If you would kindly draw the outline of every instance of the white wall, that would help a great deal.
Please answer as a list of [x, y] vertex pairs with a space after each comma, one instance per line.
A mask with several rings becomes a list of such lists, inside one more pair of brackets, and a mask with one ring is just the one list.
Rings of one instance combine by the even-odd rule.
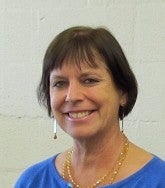
[[138, 100], [134, 109], [130, 116], [125, 120], [125, 131], [129, 139], [153, 153], [165, 159], [165, 123], [165, 96], [165, 76], [165, 1], [163, 0], [45, 0], [0, 0], [0, 187], [7, 188], [12, 187], [20, 173], [31, 164], [44, 159], [54, 154], [63, 150], [71, 144], [71, 139], [61, 131], [59, 131], [58, 140], [54, 141], [52, 131], [52, 121], [47, 116], [46, 111], [42, 110], [37, 102], [35, 91], [41, 75], [42, 60], [47, 46], [57, 33], [68, 27], [76, 25], [107, 26], [117, 38], [122, 46], [137, 77], [139, 84], [139, 93]]

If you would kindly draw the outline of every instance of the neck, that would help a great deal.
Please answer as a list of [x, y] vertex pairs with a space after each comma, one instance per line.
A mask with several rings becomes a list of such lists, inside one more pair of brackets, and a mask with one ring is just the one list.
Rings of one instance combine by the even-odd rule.
[[[129, 143], [127, 139], [122, 133], [118, 132], [117, 134], [117, 131], [115, 135], [113, 132], [113, 137], [110, 137], [110, 138], [106, 144], [102, 145], [103, 143], [101, 140], [97, 145], [95, 140], [95, 144], [91, 149], [93, 150], [91, 151], [88, 149], [90, 148], [86, 143], [82, 145], [82, 144], [75, 142], [74, 146], [73, 151], [68, 152], [67, 157], [66, 155], [66, 160], [63, 166], [63, 178], [68, 180], [68, 181], [72, 182], [75, 187], [89, 187], [90, 184], [92, 188], [98, 187], [97, 186], [97, 184], [102, 185], [112, 184], [114, 181], [125, 158], [127, 154]], [[94, 150], [93, 148], [97, 149], [98, 150]], [[99, 146], [101, 147], [103, 148], [99, 148]], [[94, 176], [92, 175], [95, 174]], [[85, 183], [84, 181], [85, 178]]]
[[[73, 152], [72, 159], [73, 162], [78, 164], [80, 166], [82, 165], [84, 168], [88, 166], [89, 165], [96, 165], [105, 163], [105, 165], [113, 163], [116, 158], [121, 151], [123, 146], [124, 140], [124, 135], [119, 131], [121, 130], [117, 129], [113, 131], [108, 132], [110, 133], [105, 135], [98, 135], [92, 138], [87, 138], [78, 140], [74, 140]], [[104, 160], [104, 161], [102, 160], [103, 158]]]

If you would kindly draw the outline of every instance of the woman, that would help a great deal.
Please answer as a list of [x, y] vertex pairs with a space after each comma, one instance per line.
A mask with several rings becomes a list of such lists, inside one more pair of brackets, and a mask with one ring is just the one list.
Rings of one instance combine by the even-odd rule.
[[123, 132], [123, 126], [120, 127], [119, 120], [123, 120], [124, 117], [130, 113], [135, 103], [137, 95], [137, 85], [135, 77], [119, 44], [109, 31], [103, 28], [77, 27], [73, 27], [64, 31], [57, 36], [49, 46], [44, 58], [42, 78], [38, 90], [38, 97], [40, 102], [44, 104], [47, 108], [49, 116], [54, 118], [63, 130], [72, 137], [74, 142], [73, 147], [51, 158], [37, 164], [26, 170], [17, 182], [15, 188], [23, 187], [30, 188], [72, 187], [91, 188], [100, 187], [111, 188], [161, 188], [165, 187], [165, 162], [152, 154], [147, 152], [130, 142]]

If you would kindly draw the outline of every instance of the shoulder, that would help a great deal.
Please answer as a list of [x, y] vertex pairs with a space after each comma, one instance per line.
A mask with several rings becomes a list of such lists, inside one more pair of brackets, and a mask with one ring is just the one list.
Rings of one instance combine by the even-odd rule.
[[[139, 158], [139, 161], [141, 161], [142, 167], [142, 172], [146, 173], [147, 175], [150, 174], [150, 176], [154, 176], [156, 175], [155, 179], [156, 177], [161, 179], [162, 177], [165, 183], [165, 161], [159, 157], [157, 156], [140, 149], [141, 151], [138, 153], [137, 153], [136, 157], [134, 155], [134, 158]], [[151, 177], [149, 178], [151, 181]], [[152, 156], [151, 158], [149, 157]], [[143, 170], [144, 168], [144, 172]]]
[[126, 182], [132, 186], [130, 187], [137, 187], [131, 185], [137, 185], [140, 187], [144, 186], [145, 187], [151, 187], [149, 188], [155, 187], [153, 188], [158, 187], [162, 188], [165, 187], [165, 161], [156, 156], [151, 154], [140, 148], [132, 144], [130, 144], [130, 153], [127, 159], [127, 164], [130, 164], [127, 166], [125, 166], [126, 172], [128, 178], [125, 179]]
[[120, 187], [125, 188], [131, 187], [132, 188], [137, 188], [141, 187], [146, 188], [164, 188], [165, 186], [165, 161], [156, 156], [155, 155], [148, 163], [139, 170], [130, 176], [123, 180], [114, 184], [114, 188]]
[[162, 188], [165, 187], [165, 161], [164, 161], [158, 157], [156, 156], [154, 156], [152, 160], [142, 168], [139, 172], [139, 182], [144, 183], [149, 187], [158, 187]]
[[155, 173], [156, 171], [157, 175], [160, 174], [162, 175], [162, 172], [165, 179], [165, 161], [156, 156], [154, 156], [154, 158], [148, 163], [148, 167], [150, 168], [153, 173]]
[[38, 163], [33, 165], [24, 171], [20, 177], [19, 178], [15, 186], [15, 188], [24, 187], [28, 187], [28, 185], [29, 185], [33, 182], [38, 180], [39, 179], [41, 180], [47, 172], [51, 170], [50, 169], [52, 163], [56, 157], [57, 155], [54, 156]]

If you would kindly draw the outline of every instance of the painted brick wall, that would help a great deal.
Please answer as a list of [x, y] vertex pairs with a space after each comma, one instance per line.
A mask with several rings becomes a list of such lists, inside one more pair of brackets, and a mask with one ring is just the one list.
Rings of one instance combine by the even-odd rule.
[[165, 159], [165, 124], [165, 96], [165, 80], [164, 76], [165, 72], [165, 0], [49, 0], [45, 1], [41, 0], [0, 0], [0, 187], [7, 188], [12, 187], [20, 173], [31, 164], [35, 163], [67, 148], [72, 142], [70, 138], [59, 129], [58, 140], [54, 141], [52, 131], [52, 121], [47, 116], [46, 111], [38, 105], [36, 97], [36, 88], [40, 78], [42, 60], [47, 46], [57, 33], [68, 27], [76, 25], [107, 26], [117, 38], [122, 46], [135, 73], [139, 84], [139, 93], [138, 100], [134, 109], [130, 116], [125, 120], [125, 131], [129, 139], [153, 153]]

